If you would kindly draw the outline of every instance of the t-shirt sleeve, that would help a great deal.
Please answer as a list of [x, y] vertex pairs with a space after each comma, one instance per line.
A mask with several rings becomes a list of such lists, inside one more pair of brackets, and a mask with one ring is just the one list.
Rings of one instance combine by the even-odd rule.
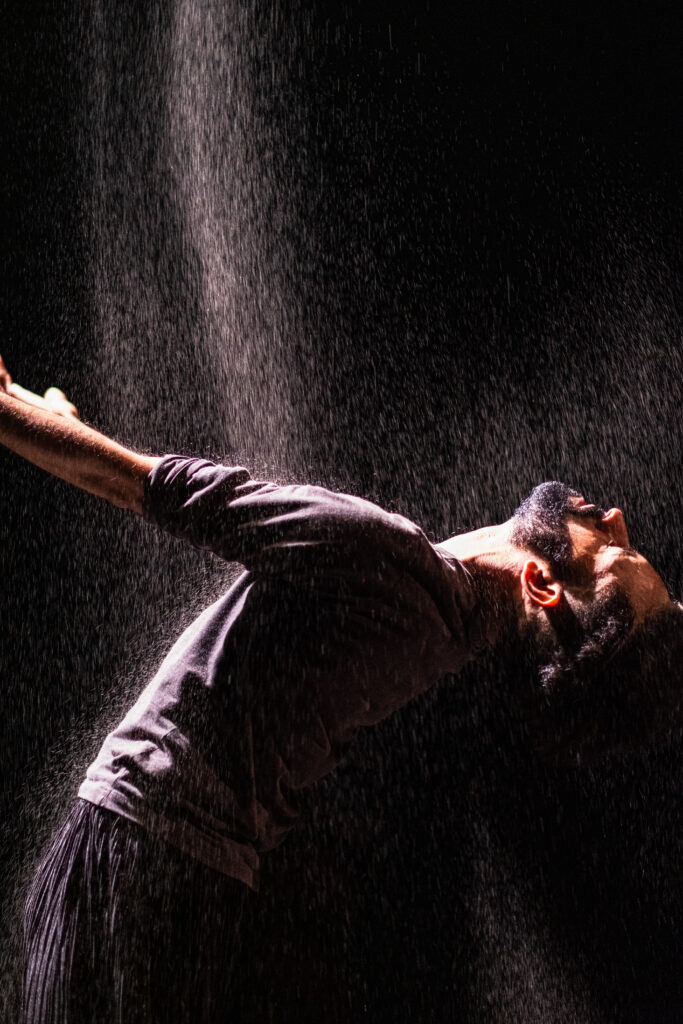
[[209, 550], [226, 560], [240, 562], [250, 568], [277, 568], [285, 556], [303, 558], [312, 547], [316, 549], [316, 558], [331, 556], [336, 560], [351, 556], [370, 541], [376, 545], [397, 531], [418, 529], [400, 516], [393, 515], [362, 499], [310, 485], [281, 485], [251, 479], [247, 469], [214, 464], [206, 460], [169, 455], [162, 458], [146, 479], [142, 516], [170, 534], [199, 548]]

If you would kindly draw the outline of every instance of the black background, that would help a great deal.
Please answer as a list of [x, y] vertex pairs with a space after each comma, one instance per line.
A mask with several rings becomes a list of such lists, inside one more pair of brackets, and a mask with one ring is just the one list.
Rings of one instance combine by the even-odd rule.
[[[207, 329], [206, 261], [185, 212], [183, 150], [168, 143], [174, 100], [174, 42], [181, 5], [6, 7], [3, 23], [3, 357], [16, 380], [34, 389], [62, 385], [89, 423], [145, 451], [183, 450], [243, 462], [275, 477], [327, 482], [401, 510], [437, 537], [505, 518], [534, 483], [557, 477], [625, 510], [632, 537], [680, 598], [681, 428], [679, 55], [672, 11], [661, 5], [509, 5], [477, 4], [274, 6], [259, 16], [245, 5], [189, 4], [199, 25], [216, 25], [197, 73], [208, 83], [237, 82], [234, 95], [215, 93], [212, 182], [223, 183], [215, 230], [234, 270], [232, 320], [222, 333]], [[504, 670], [488, 663], [468, 671], [364, 737], [344, 767], [311, 794], [304, 826], [264, 862], [263, 891], [250, 908], [236, 984], [237, 1019], [245, 1021], [681, 1021], [680, 760], [675, 746], [583, 768], [542, 764], [509, 725]], [[3, 791], [5, 880], [4, 1014], [14, 1021], [15, 920], [24, 878], [104, 734], [181, 626], [226, 582], [222, 566], [158, 537], [134, 520], [38, 473], [1, 453]]]

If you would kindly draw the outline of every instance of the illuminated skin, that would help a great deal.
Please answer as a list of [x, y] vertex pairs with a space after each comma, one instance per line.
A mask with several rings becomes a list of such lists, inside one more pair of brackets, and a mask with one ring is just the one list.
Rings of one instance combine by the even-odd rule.
[[35, 465], [75, 486], [116, 505], [141, 513], [145, 479], [159, 460], [130, 450], [80, 422], [75, 407], [59, 389], [49, 389], [42, 397], [15, 385], [0, 356], [0, 443]]
[[[666, 586], [651, 564], [631, 546], [623, 513], [619, 508], [612, 508], [596, 517], [588, 516], [573, 517], [570, 512], [567, 521], [575, 559], [583, 566], [595, 581], [596, 589], [600, 590], [614, 580], [620, 584], [629, 597], [635, 616], [634, 625], [639, 625], [646, 617], [669, 603], [670, 599]], [[587, 503], [583, 497], [570, 498], [570, 503], [579, 509], [591, 510], [596, 507]]]
[[[663, 581], [646, 559], [631, 547], [622, 511], [614, 507], [604, 512], [577, 495], [569, 499], [577, 514], [569, 513], [567, 519], [574, 557], [586, 582], [582, 588], [557, 581], [548, 563], [533, 552], [522, 550], [511, 542], [513, 520], [450, 538], [437, 547], [463, 561], [477, 577], [487, 579], [494, 597], [489, 608], [489, 625], [494, 629], [509, 621], [511, 610], [520, 623], [557, 606], [565, 588], [585, 597], [617, 580], [630, 598], [637, 626], [648, 615], [667, 605], [670, 599]], [[0, 443], [49, 472], [116, 505], [141, 512], [145, 478], [159, 459], [135, 453], [78, 421], [76, 409], [61, 392], [51, 388], [44, 398], [15, 386], [0, 357]]]
[[[565, 589], [580, 597], [587, 597], [617, 581], [628, 595], [634, 612], [634, 626], [638, 625], [649, 615], [670, 603], [670, 597], [662, 580], [647, 560], [631, 547], [623, 514], [617, 507], [604, 512], [587, 503], [581, 495], [568, 500], [580, 512], [575, 516], [568, 514], [567, 523], [572, 544], [572, 552], [586, 582], [582, 586], [564, 583], [556, 578], [547, 561], [535, 553], [518, 548], [511, 540], [513, 520], [452, 537], [438, 546], [463, 562], [477, 575], [484, 574], [501, 595], [511, 596], [519, 625], [559, 605]], [[506, 611], [503, 605], [499, 618], [504, 621]]]

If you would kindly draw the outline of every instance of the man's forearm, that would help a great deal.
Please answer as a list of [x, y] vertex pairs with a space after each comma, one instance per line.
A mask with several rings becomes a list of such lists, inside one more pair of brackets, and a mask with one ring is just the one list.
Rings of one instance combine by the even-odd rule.
[[0, 443], [50, 473], [76, 486], [105, 499], [118, 506], [141, 512], [144, 480], [159, 459], [138, 454], [120, 445], [79, 421], [61, 416], [28, 405], [0, 391]]

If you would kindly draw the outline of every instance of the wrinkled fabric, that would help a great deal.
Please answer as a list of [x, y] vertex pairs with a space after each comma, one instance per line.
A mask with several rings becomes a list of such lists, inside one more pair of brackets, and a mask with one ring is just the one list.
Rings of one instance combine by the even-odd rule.
[[25, 911], [25, 961], [24, 1024], [176, 1024], [213, 1024], [229, 1004], [229, 986], [246, 891], [243, 885], [203, 865], [120, 817], [79, 799], [54, 839], [31, 884]]
[[146, 480], [143, 513], [148, 521], [183, 540], [247, 568], [228, 592], [208, 608], [182, 635], [132, 709], [106, 739], [78, 795], [124, 816], [204, 863], [257, 888], [259, 855], [279, 844], [300, 815], [298, 793], [334, 768], [361, 727], [375, 724], [475, 656], [486, 643], [480, 605], [471, 576], [462, 564], [436, 548], [416, 525], [369, 502], [314, 486], [283, 486], [251, 480], [246, 470], [178, 456], [165, 456]]

